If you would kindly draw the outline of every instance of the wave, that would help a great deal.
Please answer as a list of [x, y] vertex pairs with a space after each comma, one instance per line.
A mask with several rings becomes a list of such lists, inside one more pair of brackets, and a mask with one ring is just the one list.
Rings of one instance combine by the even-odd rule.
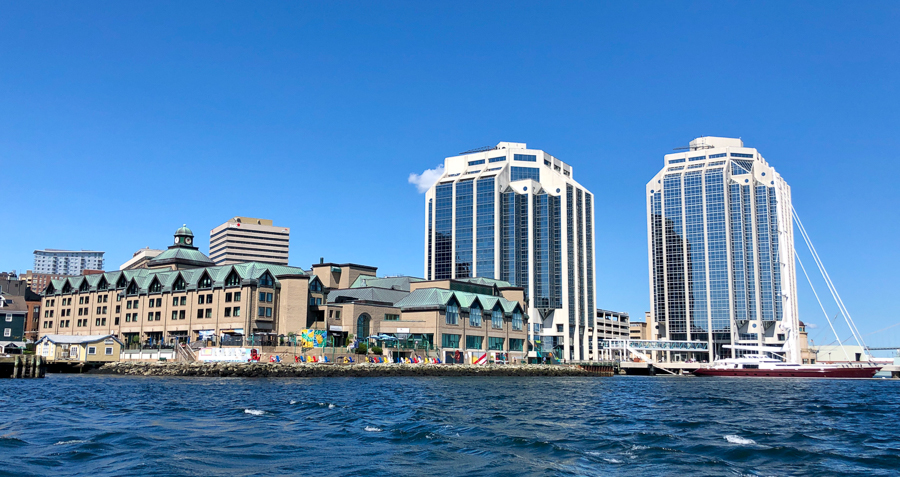
[[741, 437], [736, 435], [727, 435], [723, 438], [730, 443], [734, 444], [747, 445], [753, 445], [757, 443], [754, 440], [746, 438]]
[[365, 431], [370, 432], [381, 432], [384, 430], [377, 427], [370, 426], [366, 426], [364, 429]]
[[244, 413], [249, 414], [256, 416], [261, 416], [267, 413], [266, 412], [266, 411], [261, 410], [249, 409], [244, 409]]
[[59, 441], [52, 445], [65, 445], [76, 444], [85, 443], [89, 441], [83, 440], [70, 440], [66, 441]]

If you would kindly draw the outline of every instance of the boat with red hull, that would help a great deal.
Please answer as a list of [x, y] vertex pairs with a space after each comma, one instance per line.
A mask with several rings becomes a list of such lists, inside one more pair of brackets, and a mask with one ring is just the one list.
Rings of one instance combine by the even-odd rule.
[[761, 377], [829, 378], [871, 378], [880, 370], [880, 366], [874, 365], [834, 364], [794, 364], [761, 355], [746, 355], [742, 357], [717, 360], [710, 366], [695, 370], [693, 374], [699, 376]]

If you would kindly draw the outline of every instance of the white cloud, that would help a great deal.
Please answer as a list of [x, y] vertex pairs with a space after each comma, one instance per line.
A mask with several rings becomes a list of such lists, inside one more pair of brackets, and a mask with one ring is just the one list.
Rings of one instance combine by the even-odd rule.
[[416, 186], [419, 193], [424, 193], [433, 185], [437, 182], [444, 172], [444, 167], [442, 164], [433, 169], [427, 169], [420, 174], [411, 173], [408, 178], [408, 182]]
[[807, 328], [814, 329], [818, 328], [819, 327], [815, 324], [811, 323], [804, 323]]

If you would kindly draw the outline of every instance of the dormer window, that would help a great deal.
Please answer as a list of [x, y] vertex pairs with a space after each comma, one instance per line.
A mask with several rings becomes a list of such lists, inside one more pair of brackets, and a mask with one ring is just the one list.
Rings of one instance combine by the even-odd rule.
[[62, 289], [62, 293], [70, 293], [72, 290], [72, 288], [68, 281], [66, 281]]
[[108, 283], [105, 277], [101, 277], [100, 281], [98, 282], [97, 289], [100, 290], [107, 290], [108, 288]]
[[259, 286], [262, 287], [273, 287], [274, 285], [274, 280], [272, 276], [267, 272], [266, 271], [259, 279]]
[[184, 280], [180, 274], [175, 281], [173, 285], [173, 290], [178, 291], [184, 291], [186, 287], [186, 284]]
[[311, 292], [322, 292], [322, 285], [320, 281], [319, 281], [317, 277], [313, 277], [310, 282], [310, 284], [309, 288]]
[[236, 271], [232, 270], [232, 271], [227, 277], [225, 281], [225, 286], [228, 287], [239, 286], [241, 281], [240, 277]]
[[79, 287], [79, 291], [82, 292], [88, 292], [90, 289], [90, 287], [86, 279], [85, 280], [84, 279]]
[[200, 279], [198, 283], [198, 288], [203, 289], [207, 289], [212, 287], [212, 283], [211, 279], [208, 274], [204, 273], [204, 274]]
[[132, 281], [130, 285], [128, 287], [126, 291], [127, 296], [128, 295], [137, 295], [139, 290], [139, 289], [135, 281]]
[[125, 288], [127, 284], [127, 282], [124, 276], [124, 275], [117, 280], [116, 287], [117, 289]]
[[149, 288], [149, 292], [154, 293], [160, 293], [162, 290], [162, 286], [158, 279], [154, 278]]

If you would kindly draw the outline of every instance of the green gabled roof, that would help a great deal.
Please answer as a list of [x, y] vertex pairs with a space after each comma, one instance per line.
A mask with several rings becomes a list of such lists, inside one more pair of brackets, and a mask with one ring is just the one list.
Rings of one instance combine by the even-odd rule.
[[457, 280], [476, 284], [485, 285], [495, 285], [500, 288], [512, 287], [512, 285], [507, 281], [489, 278], [479, 277], [472, 277], [468, 278], [458, 278]]
[[518, 302], [506, 300], [505, 298], [488, 295], [434, 288], [415, 290], [406, 297], [394, 305], [402, 309], [417, 308], [426, 308], [446, 306], [454, 297], [461, 307], [468, 308], [477, 301], [484, 309], [489, 310], [494, 308], [498, 302], [505, 313], [512, 313], [518, 305]]
[[385, 277], [379, 278], [374, 276], [364, 275], [360, 275], [349, 288], [378, 287], [376, 288], [392, 289], [410, 291], [410, 283], [424, 281], [424, 279], [406, 276], [394, 277]]
[[354, 300], [361, 300], [388, 303], [394, 304], [409, 295], [408, 291], [369, 287], [365, 288], [356, 288], [333, 290], [328, 293], [328, 303], [335, 303], [339, 300], [343, 302]]
[[171, 247], [155, 257], [149, 260], [150, 263], [156, 263], [171, 259], [186, 260], [203, 263], [208, 263], [214, 266], [214, 262], [197, 249], [184, 247]]
[[152, 269], [140, 269], [106, 272], [102, 274], [91, 275], [84, 277], [74, 277], [50, 280], [56, 292], [60, 291], [66, 280], [70, 280], [73, 289], [77, 290], [82, 279], [87, 279], [94, 290], [101, 277], [105, 277], [112, 290], [115, 286], [120, 277], [125, 277], [126, 287], [134, 280], [140, 288], [142, 292], [146, 292], [152, 282], [153, 278], [158, 278], [163, 287], [163, 292], [170, 292], [171, 288], [179, 274], [183, 276], [188, 288], [195, 288], [204, 273], [208, 273], [213, 282], [213, 287], [221, 287], [233, 268], [242, 279], [258, 278], [268, 271], [278, 281], [277, 277], [285, 275], [307, 275], [303, 268], [268, 264], [259, 262], [247, 262], [241, 264], [194, 268], [179, 270], [171, 270], [166, 268]]
[[429, 288], [425, 289], [419, 289], [414, 291], [404, 298], [394, 304], [402, 309], [411, 308], [421, 308], [428, 307], [443, 306], [447, 304], [453, 296], [453, 292], [449, 290], [434, 288]]

